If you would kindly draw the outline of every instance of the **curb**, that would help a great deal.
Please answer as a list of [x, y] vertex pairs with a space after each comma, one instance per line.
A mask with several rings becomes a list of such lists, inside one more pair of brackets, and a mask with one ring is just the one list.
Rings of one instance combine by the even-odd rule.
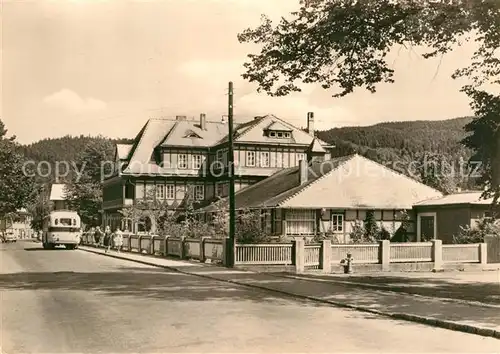
[[400, 320], [403, 320], [461, 332], [500, 339], [500, 331], [496, 330], [459, 323], [451, 321], [442, 320], [434, 318], [408, 314], [404, 313], [397, 313], [385, 312], [368, 308], [363, 306], [351, 305], [334, 301], [321, 299], [311, 296], [297, 294], [253, 284], [245, 283], [227, 279], [222, 279], [202, 274], [183, 271], [177, 268], [168, 266], [160, 265], [146, 261], [130, 259], [126, 257], [112, 254], [105, 254], [89, 249], [77, 248], [80, 250], [91, 253], [151, 266], [175, 271], [179, 273], [218, 281], [276, 293], [290, 297], [313, 301], [331, 305], [341, 308], [349, 309], [361, 312], [368, 313]]

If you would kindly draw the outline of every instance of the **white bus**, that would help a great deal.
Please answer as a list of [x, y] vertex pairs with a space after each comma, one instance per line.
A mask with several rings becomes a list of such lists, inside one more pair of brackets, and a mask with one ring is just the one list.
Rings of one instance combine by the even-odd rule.
[[43, 227], [42, 244], [44, 249], [52, 249], [59, 245], [63, 245], [68, 249], [76, 249], [80, 242], [81, 234], [81, 220], [79, 216], [76, 212], [59, 210], [60, 211], [52, 211], [49, 215], [44, 218]]

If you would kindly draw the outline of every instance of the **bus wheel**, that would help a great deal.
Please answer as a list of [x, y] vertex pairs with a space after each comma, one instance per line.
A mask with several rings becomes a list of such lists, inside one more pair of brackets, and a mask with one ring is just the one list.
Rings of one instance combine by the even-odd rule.
[[67, 244], [66, 243], [65, 248], [69, 250], [74, 250], [76, 247], [76, 245], [71, 244]]

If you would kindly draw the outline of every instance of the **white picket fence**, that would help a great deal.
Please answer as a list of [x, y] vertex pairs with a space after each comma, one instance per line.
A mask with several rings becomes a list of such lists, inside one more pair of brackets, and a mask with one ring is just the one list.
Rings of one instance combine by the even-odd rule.
[[[326, 244], [302, 244], [300, 252], [296, 249], [298, 243], [241, 244], [235, 245], [235, 264], [240, 265], [277, 265], [286, 266], [296, 264], [295, 257], [302, 252], [305, 268], [316, 269], [320, 268], [326, 258], [333, 264], [337, 264], [350, 253], [356, 264], [383, 264], [384, 251], [386, 255], [385, 262], [394, 263], [426, 263], [430, 262], [451, 263], [484, 263], [486, 249], [485, 244], [473, 244], [443, 245], [439, 242], [401, 243], [345, 244], [333, 244], [327, 243], [329, 249], [324, 249]], [[224, 261], [224, 240], [207, 238], [196, 239], [151, 235], [123, 234], [123, 250], [127, 251], [167, 257], [176, 257], [182, 259], [193, 259], [203, 261], [208, 259], [218, 262]], [[85, 245], [94, 245], [94, 239], [88, 234], [84, 234], [83, 241]], [[440, 255], [441, 259], [435, 259], [436, 255]], [[440, 247], [437, 252], [435, 247]]]

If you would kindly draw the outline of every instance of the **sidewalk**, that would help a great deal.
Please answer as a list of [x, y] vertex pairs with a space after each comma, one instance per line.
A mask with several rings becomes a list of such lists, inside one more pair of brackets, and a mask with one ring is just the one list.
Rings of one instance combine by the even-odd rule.
[[500, 309], [500, 271], [487, 271], [489, 272], [465, 273], [454, 272], [450, 273], [403, 273], [351, 274], [316, 274], [310, 273], [297, 275], [289, 273], [280, 273], [285, 277], [298, 278], [313, 281], [338, 283], [357, 288], [387, 291], [429, 297], [446, 301], [461, 302], [474, 305]]
[[83, 246], [79, 249], [86, 251], [178, 271], [184, 273], [275, 292], [286, 295], [356, 310], [391, 317], [396, 319], [407, 320], [459, 331], [493, 337], [500, 339], [500, 313], [498, 309], [464, 303], [452, 302], [445, 303], [440, 299], [372, 289], [364, 289], [333, 281], [315, 281], [311, 279], [304, 279], [245, 271], [233, 270], [220, 267], [131, 253], [122, 253], [112, 252], [105, 254], [103, 250]]

